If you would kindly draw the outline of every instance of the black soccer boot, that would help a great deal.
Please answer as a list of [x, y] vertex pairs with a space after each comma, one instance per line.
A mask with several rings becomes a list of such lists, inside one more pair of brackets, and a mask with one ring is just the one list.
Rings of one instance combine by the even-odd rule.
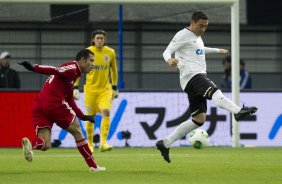
[[237, 121], [241, 120], [250, 115], [256, 112], [257, 110], [257, 108], [255, 107], [245, 107], [243, 106], [239, 112], [240, 113], [234, 114], [234, 116], [236, 121]]
[[171, 162], [169, 156], [169, 148], [166, 148], [164, 145], [164, 144], [163, 140], [159, 140], [158, 142], [157, 140], [156, 146], [159, 151], [160, 151], [162, 156], [163, 156], [164, 160], [168, 162], [169, 163]]

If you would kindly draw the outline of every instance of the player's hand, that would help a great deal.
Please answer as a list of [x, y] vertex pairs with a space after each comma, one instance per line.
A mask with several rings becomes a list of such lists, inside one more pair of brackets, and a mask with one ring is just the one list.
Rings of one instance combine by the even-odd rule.
[[89, 121], [93, 123], [95, 123], [95, 121], [94, 116], [88, 115], [84, 115], [83, 119], [82, 117], [81, 120], [85, 121]]
[[225, 49], [219, 49], [219, 53], [227, 55], [228, 53], [229, 55], [229, 51]]
[[27, 61], [22, 61], [24, 62], [20, 62], [17, 64], [24, 66], [27, 70], [32, 71], [34, 71], [34, 67], [31, 63]]
[[167, 63], [169, 64], [172, 69], [176, 69], [177, 68], [178, 60], [177, 58], [171, 58], [169, 59], [168, 59]]
[[75, 100], [79, 100], [80, 98], [80, 93], [78, 87], [79, 86], [75, 86], [73, 92], [73, 96]]
[[117, 98], [119, 93], [118, 89], [116, 88], [118, 87], [113, 85], [112, 88], [113, 92], [112, 90], [112, 99]]

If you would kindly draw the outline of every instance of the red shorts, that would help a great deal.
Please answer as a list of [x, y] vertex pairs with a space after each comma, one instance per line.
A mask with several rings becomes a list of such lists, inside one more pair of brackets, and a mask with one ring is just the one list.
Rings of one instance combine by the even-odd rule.
[[53, 123], [55, 123], [60, 127], [64, 129], [68, 128], [69, 126], [74, 120], [76, 116], [75, 112], [72, 109], [68, 104], [67, 102], [63, 101], [62, 102], [45, 100], [35, 99], [34, 99], [32, 107], [32, 123], [33, 125], [36, 129], [36, 135], [37, 133], [38, 128], [47, 128], [52, 129]]

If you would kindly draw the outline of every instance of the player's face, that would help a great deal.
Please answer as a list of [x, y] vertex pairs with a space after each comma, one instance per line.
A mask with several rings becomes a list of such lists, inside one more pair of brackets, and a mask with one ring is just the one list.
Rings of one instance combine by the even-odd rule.
[[196, 22], [192, 20], [193, 31], [196, 35], [200, 36], [201, 35], [206, 31], [208, 24], [208, 20], [204, 19], [200, 19]]
[[105, 36], [102, 34], [96, 34], [92, 41], [93, 42], [95, 43], [95, 47], [99, 48], [99, 49], [103, 48], [103, 47], [105, 44]]
[[88, 73], [92, 70], [94, 65], [93, 66], [94, 60], [94, 55], [90, 54], [88, 58], [85, 60], [84, 69], [84, 73]]

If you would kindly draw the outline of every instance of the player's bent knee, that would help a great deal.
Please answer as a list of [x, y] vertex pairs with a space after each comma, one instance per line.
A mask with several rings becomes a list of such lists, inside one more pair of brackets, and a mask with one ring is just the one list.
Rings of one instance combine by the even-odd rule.
[[206, 120], [206, 114], [204, 113], [200, 113], [200, 114], [195, 115], [197, 116], [193, 116], [193, 120], [201, 124], [203, 124]]
[[102, 110], [101, 111], [102, 115], [108, 117], [110, 116], [110, 110], [108, 109], [104, 109]]
[[207, 98], [209, 100], [211, 100], [213, 95], [214, 95], [214, 93], [219, 89], [217, 87], [213, 87], [211, 88], [207, 91], [206, 99]]
[[192, 118], [193, 123], [197, 125], [199, 127], [201, 127], [204, 123], [205, 122], [202, 123], [197, 121], [193, 119]]

